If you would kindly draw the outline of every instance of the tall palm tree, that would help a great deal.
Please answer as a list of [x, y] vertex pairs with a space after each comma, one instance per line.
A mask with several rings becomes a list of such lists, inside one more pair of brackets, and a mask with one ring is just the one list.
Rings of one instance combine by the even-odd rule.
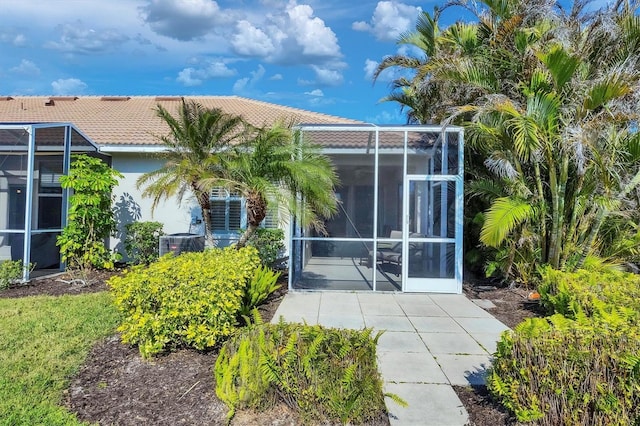
[[[294, 216], [300, 225], [313, 227], [322, 232], [325, 218], [331, 217], [337, 210], [337, 200], [334, 193], [337, 177], [330, 159], [320, 152], [320, 147], [309, 143], [300, 136], [299, 132], [292, 132], [291, 126], [278, 121], [272, 126], [259, 129], [245, 142], [234, 149], [234, 156], [228, 156], [224, 165], [226, 182], [225, 187], [240, 194], [245, 198], [247, 217], [247, 228], [236, 245], [239, 248], [244, 246], [251, 235], [256, 231], [267, 215], [267, 210], [283, 211], [289, 216]], [[214, 186], [219, 183], [214, 179], [205, 182], [206, 187]]]
[[[400, 44], [409, 41], [426, 52], [423, 59], [412, 62], [390, 57], [379, 67], [396, 66], [411, 70], [413, 77], [397, 81], [397, 87], [413, 89], [413, 95], [427, 94], [414, 89], [422, 87], [439, 88], [447, 95], [419, 101], [413, 100], [410, 105], [427, 105], [434, 115], [465, 124], [470, 159], [484, 158], [484, 164], [475, 163], [472, 173], [483, 179], [468, 187], [492, 195], [480, 239], [486, 246], [495, 247], [499, 253], [507, 250], [505, 271], [510, 271], [512, 262], [528, 248], [532, 253], [525, 262], [536, 264], [546, 263], [558, 268], [580, 266], [586, 257], [595, 252], [600, 228], [614, 212], [637, 217], [638, 203], [627, 198], [638, 188], [640, 178], [637, 129], [632, 128], [639, 118], [637, 109], [640, 69], [640, 19], [635, 15], [639, 7], [635, 1], [619, 2], [594, 13], [586, 13], [583, 2], [577, 1], [568, 12], [556, 2], [544, 0], [485, 0], [478, 3], [477, 22], [469, 24], [457, 23], [443, 30], [439, 29], [437, 15], [420, 17], [414, 33], [401, 37]], [[503, 188], [496, 192], [494, 183]]]
[[167, 149], [160, 155], [165, 164], [160, 169], [146, 173], [137, 180], [137, 188], [144, 187], [143, 195], [153, 198], [152, 209], [153, 211], [161, 200], [177, 197], [180, 202], [187, 193], [192, 193], [201, 209], [205, 228], [205, 237], [208, 245], [213, 246], [213, 239], [211, 217], [210, 186], [202, 185], [222, 186], [226, 184], [224, 167], [225, 159], [232, 151], [233, 146], [244, 141], [248, 127], [242, 117], [228, 114], [219, 109], [208, 109], [193, 101], [187, 102], [183, 100], [175, 117], [159, 104], [156, 110], [157, 114], [168, 126], [170, 131], [168, 135], [158, 136]]

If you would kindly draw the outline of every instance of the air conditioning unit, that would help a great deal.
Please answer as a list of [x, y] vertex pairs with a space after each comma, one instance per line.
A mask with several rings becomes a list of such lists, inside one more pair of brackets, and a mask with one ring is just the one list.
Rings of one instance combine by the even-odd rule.
[[205, 244], [205, 237], [200, 235], [187, 233], [177, 233], [163, 236], [160, 237], [159, 242], [159, 255], [162, 256], [170, 252], [176, 255], [178, 255], [184, 252], [199, 252], [204, 250]]

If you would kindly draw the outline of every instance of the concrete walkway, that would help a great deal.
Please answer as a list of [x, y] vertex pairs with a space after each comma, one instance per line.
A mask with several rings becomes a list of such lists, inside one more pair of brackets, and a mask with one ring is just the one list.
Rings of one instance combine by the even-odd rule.
[[387, 405], [392, 425], [450, 426], [465, 425], [468, 420], [468, 413], [450, 385], [482, 384], [499, 336], [507, 327], [463, 295], [437, 294], [318, 292], [289, 292], [281, 303], [273, 319], [274, 323], [282, 316], [288, 322], [305, 322], [330, 327], [360, 329], [366, 326], [385, 331], [378, 343], [378, 365], [384, 382], [385, 392], [395, 393], [409, 403], [405, 409], [387, 398]]

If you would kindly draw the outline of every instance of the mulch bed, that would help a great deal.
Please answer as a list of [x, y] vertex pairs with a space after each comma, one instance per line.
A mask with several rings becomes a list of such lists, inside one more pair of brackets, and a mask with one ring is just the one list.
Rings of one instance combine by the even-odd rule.
[[[121, 344], [118, 334], [95, 344], [82, 368], [72, 379], [64, 401], [67, 408], [76, 414], [80, 420], [107, 425], [138, 425], [143, 424], [166, 425], [226, 425], [227, 407], [216, 397], [213, 370], [217, 351], [203, 352], [186, 349], [157, 357], [150, 361], [142, 360], [136, 347]], [[513, 327], [526, 318], [540, 315], [537, 306], [526, 303], [528, 291], [523, 289], [510, 289], [482, 281], [464, 284], [464, 292], [470, 299], [490, 299], [497, 307], [487, 310], [509, 327]], [[483, 426], [515, 425], [515, 419], [493, 400], [484, 386], [474, 387], [453, 386], [470, 416], [470, 425]], [[11, 298], [44, 294], [51, 295], [74, 294], [107, 290], [106, 280], [116, 272], [99, 272], [92, 276], [93, 284], [83, 287], [64, 283], [71, 278], [64, 274], [34, 280], [28, 284], [0, 291], [0, 297]], [[294, 412], [282, 404], [266, 412], [238, 412], [232, 421], [234, 425], [294, 426], [300, 423]], [[259, 310], [265, 322], [270, 321], [286, 292], [286, 281]], [[375, 425], [388, 425], [388, 419], [382, 417]]]
[[[517, 287], [513, 288], [486, 280], [476, 279], [464, 283], [463, 288], [464, 294], [470, 299], [482, 299], [491, 301], [496, 307], [486, 310], [507, 326], [513, 328], [527, 318], [538, 317], [542, 315], [542, 311], [539, 305], [528, 300], [530, 290]], [[485, 386], [452, 386], [465, 407], [469, 415], [469, 424], [473, 426], [491, 426], [514, 425], [518, 424], [514, 416], [507, 412], [503, 406], [493, 399]]]

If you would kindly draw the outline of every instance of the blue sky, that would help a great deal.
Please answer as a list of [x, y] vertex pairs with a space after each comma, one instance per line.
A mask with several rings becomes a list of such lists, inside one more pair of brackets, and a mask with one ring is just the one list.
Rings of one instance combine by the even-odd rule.
[[370, 73], [384, 56], [398, 52], [395, 41], [400, 33], [412, 29], [420, 9], [433, 11], [433, 3], [405, 1], [281, 0], [236, 1], [190, 0], [3, 0], [0, 21], [0, 95], [236, 95], [376, 123], [405, 123], [397, 104], [377, 102], [389, 92], [390, 74], [383, 74], [374, 85]]

